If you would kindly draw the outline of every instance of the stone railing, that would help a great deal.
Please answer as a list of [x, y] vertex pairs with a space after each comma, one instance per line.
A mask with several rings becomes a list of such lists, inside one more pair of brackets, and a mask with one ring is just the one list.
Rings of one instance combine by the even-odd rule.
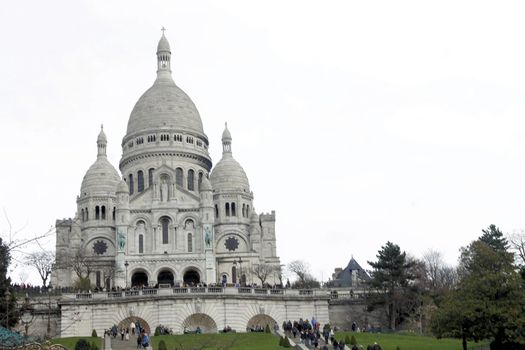
[[205, 295], [247, 295], [277, 297], [285, 296], [296, 297], [327, 297], [331, 298], [344, 297], [340, 292], [336, 295], [329, 290], [323, 289], [272, 289], [244, 287], [227, 287], [213, 286], [215, 287], [164, 288], [156, 289], [152, 288], [146, 289], [105, 292], [68, 294], [63, 294], [62, 300], [76, 300], [81, 301], [88, 300], [119, 299], [136, 298], [154, 296], [170, 296]]

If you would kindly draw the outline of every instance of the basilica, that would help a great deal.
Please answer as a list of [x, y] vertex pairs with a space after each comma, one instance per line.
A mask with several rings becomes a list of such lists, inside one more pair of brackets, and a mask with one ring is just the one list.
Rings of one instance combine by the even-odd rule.
[[253, 204], [254, 197], [245, 171], [233, 157], [232, 136], [226, 125], [222, 135], [222, 158], [214, 167], [207, 148], [220, 145], [209, 145], [198, 110], [187, 94], [174, 83], [171, 73], [171, 49], [163, 32], [157, 47], [157, 69], [155, 82], [138, 100], [130, 114], [126, 133], [122, 140], [122, 155], [118, 172], [105, 156], [108, 141], [102, 128], [97, 139], [96, 159], [85, 174], [76, 200], [77, 210], [74, 218], [56, 221], [56, 263], [52, 276], [53, 287], [72, 287], [81, 279], [89, 279], [93, 287], [104, 289], [119, 287], [177, 286], [205, 284], [244, 284], [279, 283], [280, 261], [276, 253], [275, 212], [256, 214]]

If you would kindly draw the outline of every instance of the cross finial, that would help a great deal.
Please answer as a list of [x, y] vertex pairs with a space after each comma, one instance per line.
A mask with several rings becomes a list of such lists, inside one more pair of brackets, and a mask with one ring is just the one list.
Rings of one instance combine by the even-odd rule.
[[103, 131], [103, 124], [101, 124], [101, 131]]
[[165, 31], [166, 30], [164, 26], [161, 28], [161, 29], [163, 36]]

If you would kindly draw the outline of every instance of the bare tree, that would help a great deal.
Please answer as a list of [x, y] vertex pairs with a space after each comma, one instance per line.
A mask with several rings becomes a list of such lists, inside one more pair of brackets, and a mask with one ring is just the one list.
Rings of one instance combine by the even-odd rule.
[[428, 250], [423, 256], [423, 260], [425, 272], [424, 280], [425, 280], [426, 287], [436, 292], [439, 292], [449, 290], [456, 284], [458, 276], [455, 268], [447, 265], [444, 261], [441, 253], [434, 250]]
[[309, 266], [305, 261], [299, 260], [295, 260], [290, 262], [287, 266], [288, 271], [293, 275], [297, 277], [299, 281], [303, 284], [305, 283], [308, 275], [310, 275]]
[[297, 277], [297, 281], [294, 283], [295, 287], [302, 288], [316, 288], [320, 287], [320, 283], [313, 276], [310, 271], [310, 268], [308, 263], [301, 260], [294, 260], [288, 264], [287, 268], [289, 272], [293, 275]]
[[525, 231], [521, 230], [520, 232], [516, 232], [510, 235], [508, 239], [510, 243], [510, 247], [515, 253], [517, 262], [519, 266], [525, 265]]
[[254, 275], [261, 281], [261, 285], [264, 286], [265, 283], [268, 278], [269, 277], [273, 274], [280, 271], [280, 266], [276, 265], [264, 264], [253, 265], [250, 269], [250, 272]]
[[25, 264], [28, 266], [34, 267], [38, 272], [42, 280], [42, 286], [45, 287], [48, 285], [48, 279], [51, 273], [53, 265], [55, 261], [55, 253], [52, 251], [47, 251], [38, 251], [31, 253], [25, 257]]

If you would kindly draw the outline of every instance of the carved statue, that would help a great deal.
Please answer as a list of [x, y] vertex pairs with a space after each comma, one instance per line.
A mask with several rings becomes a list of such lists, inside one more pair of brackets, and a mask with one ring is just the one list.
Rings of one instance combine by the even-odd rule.
[[205, 239], [206, 247], [209, 248], [211, 247], [211, 243], [212, 237], [211, 230], [209, 226], [206, 226], [204, 230], [205, 230]]
[[160, 191], [161, 193], [161, 201], [165, 202], [168, 201], [168, 192], [169, 192], [168, 188], [168, 184], [165, 178], [164, 180], [163, 178]]
[[124, 233], [120, 231], [118, 231], [117, 238], [118, 245], [119, 249], [119, 251], [123, 251], [125, 247], [126, 242], [126, 238]]

